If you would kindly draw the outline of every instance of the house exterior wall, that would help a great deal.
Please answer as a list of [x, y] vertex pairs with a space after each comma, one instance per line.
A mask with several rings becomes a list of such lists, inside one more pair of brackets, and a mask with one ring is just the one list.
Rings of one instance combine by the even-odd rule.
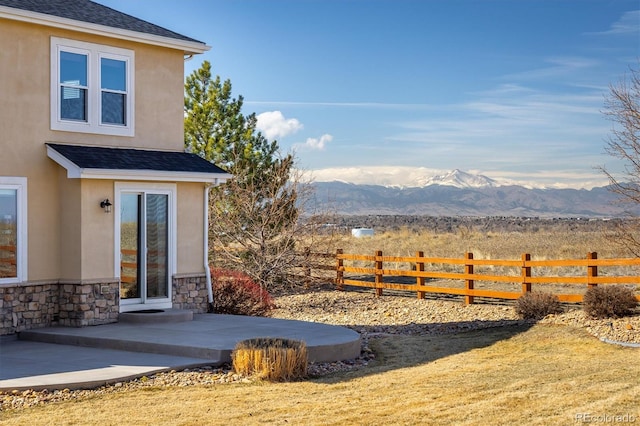
[[[57, 274], [52, 274], [52, 270], [38, 266], [38, 261], [31, 269], [36, 270], [39, 276], [53, 278], [58, 278], [65, 280], [78, 279], [77, 272], [81, 270], [82, 253], [81, 248], [81, 183], [80, 179], [68, 179], [64, 168], [58, 167], [56, 171], [58, 185], [57, 189], [58, 197], [56, 205], [56, 216], [59, 220], [59, 225], [51, 224], [52, 228], [58, 229], [57, 242], [57, 247], [52, 249], [53, 258], [60, 266]], [[38, 244], [38, 235], [31, 235], [33, 243], [28, 245]], [[29, 224], [32, 222], [31, 217]]]
[[[196, 183], [178, 183], [177, 226], [177, 274], [187, 274], [196, 272], [204, 274], [204, 257], [203, 253], [204, 241], [204, 185]], [[200, 247], [201, 256], [194, 256], [194, 246]]]
[[[24, 23], [0, 18], [1, 43], [0, 58], [0, 69], [3, 77], [0, 83], [6, 100], [15, 98], [16, 102], [3, 102], [0, 106], [0, 120], [2, 120], [4, 137], [18, 136], [25, 141], [9, 150], [6, 155], [22, 156], [25, 151], [43, 150], [44, 141], [90, 145], [147, 148], [178, 151], [183, 150], [183, 122], [175, 117], [182, 117], [184, 89], [183, 84], [183, 53], [179, 51], [104, 37]], [[135, 137], [124, 137], [54, 131], [50, 130], [50, 40], [52, 36], [128, 49], [135, 51]], [[25, 128], [25, 121], [30, 125]]]
[[[47, 157], [46, 142], [175, 151], [183, 151], [183, 82], [184, 64], [183, 51], [0, 18], [0, 88], [4, 101], [0, 103], [0, 176], [27, 177], [28, 193], [28, 269], [26, 282], [0, 285], [0, 335], [53, 324], [80, 326], [117, 321], [119, 294], [115, 262], [115, 209], [108, 215], [99, 206], [101, 199], [115, 199], [115, 180], [68, 178], [65, 169]], [[134, 81], [134, 137], [114, 136], [50, 130], [51, 36], [127, 49], [135, 52]], [[177, 267], [172, 290], [173, 294], [189, 294], [177, 306], [190, 306], [199, 312], [206, 308], [206, 299], [202, 301], [204, 276], [203, 255], [204, 183], [177, 183]], [[191, 288], [195, 281], [200, 288], [197, 297]]]
[[114, 278], [114, 216], [118, 213], [115, 209], [110, 213], [105, 213], [99, 203], [106, 198], [113, 200], [113, 181], [103, 180], [81, 180], [81, 214], [82, 238], [81, 242], [82, 248], [81, 270], [80, 279], [85, 280], [103, 279], [107, 281]]
[[[94, 218], [83, 221], [83, 226], [93, 223], [87, 235], [83, 235], [82, 247], [73, 249], [78, 240], [54, 231], [59, 228], [71, 233], [81, 218], [66, 216], [77, 211], [74, 197], [61, 191], [76, 191], [76, 182], [63, 182], [52, 177], [57, 176], [61, 167], [46, 156], [45, 142], [158, 149], [163, 150], [182, 151], [184, 138], [182, 116], [184, 90], [183, 85], [183, 54], [179, 51], [8, 20], [0, 19], [0, 76], [0, 92], [6, 101], [0, 103], [0, 122], [2, 146], [2, 175], [27, 177], [29, 192], [29, 258], [39, 260], [29, 263], [29, 281], [60, 277], [63, 272], [66, 278], [82, 278], [100, 273], [105, 277], [113, 277], [113, 266], [96, 272], [90, 263], [79, 268], [66, 258], [61, 269], [57, 251], [72, 252], [103, 249], [94, 246], [94, 242], [105, 233], [103, 225], [91, 221], [98, 217], [102, 223], [106, 218], [96, 209], [102, 197], [113, 193], [113, 183], [108, 191], [99, 183], [89, 182], [82, 193], [97, 198], [83, 198], [86, 204], [91, 199], [95, 205], [82, 205], [82, 215], [91, 214]], [[135, 50], [135, 137], [123, 137], [56, 131], [50, 130], [50, 40], [52, 36], [73, 39]]]

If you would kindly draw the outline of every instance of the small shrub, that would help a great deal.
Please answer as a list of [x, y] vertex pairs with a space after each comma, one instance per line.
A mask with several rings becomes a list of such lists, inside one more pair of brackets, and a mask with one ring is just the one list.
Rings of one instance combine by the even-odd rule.
[[618, 285], [610, 285], [608, 286], [602, 286], [590, 287], [585, 294], [583, 301], [583, 307], [586, 314], [591, 317], [596, 318], [614, 318], [621, 317], [632, 314], [638, 303], [634, 295], [634, 291], [630, 288]]
[[306, 377], [308, 358], [306, 344], [302, 341], [279, 338], [256, 338], [242, 341], [237, 344], [232, 354], [233, 367], [236, 373], [249, 376], [253, 375], [261, 379], [272, 381], [285, 381], [298, 379]]
[[224, 314], [255, 316], [262, 316], [274, 308], [275, 306], [269, 293], [263, 289], [246, 275], [237, 271], [215, 268], [212, 272], [213, 309], [215, 313]]
[[562, 308], [559, 299], [553, 294], [541, 292], [528, 292], [517, 299], [516, 306], [516, 312], [518, 316], [524, 319], [541, 319], [548, 315], [562, 313]]

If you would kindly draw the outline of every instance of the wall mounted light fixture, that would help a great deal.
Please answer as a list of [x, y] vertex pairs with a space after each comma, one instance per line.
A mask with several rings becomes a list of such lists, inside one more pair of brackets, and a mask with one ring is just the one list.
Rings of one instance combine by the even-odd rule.
[[111, 210], [112, 204], [109, 200], [108, 198], [103, 200], [100, 203], [100, 207], [104, 209], [105, 213], [111, 213]]

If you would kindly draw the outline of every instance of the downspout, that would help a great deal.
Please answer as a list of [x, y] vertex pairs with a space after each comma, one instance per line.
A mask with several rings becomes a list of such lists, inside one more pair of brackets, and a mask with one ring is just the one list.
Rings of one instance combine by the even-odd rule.
[[208, 257], [209, 245], [208, 239], [209, 227], [209, 190], [212, 185], [205, 185], [204, 192], [204, 265], [208, 299], [208, 313], [213, 313], [214, 310], [211, 274]]

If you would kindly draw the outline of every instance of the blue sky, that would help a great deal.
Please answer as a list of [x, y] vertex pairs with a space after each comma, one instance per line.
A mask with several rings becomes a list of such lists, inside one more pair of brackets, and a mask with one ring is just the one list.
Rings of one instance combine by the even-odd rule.
[[616, 171], [622, 165], [603, 152], [612, 124], [602, 113], [609, 88], [640, 64], [640, 2], [636, 0], [208, 0], [97, 0], [101, 3], [208, 43], [212, 50], [185, 63], [187, 74], [209, 59], [215, 74], [232, 81], [234, 95], [244, 96], [244, 114], [257, 113], [262, 133], [278, 141], [284, 152], [294, 150], [302, 168], [312, 170], [317, 180], [335, 179], [374, 183], [405, 183], [419, 176], [459, 169], [498, 179], [536, 185], [584, 187], [607, 184], [597, 165]]

